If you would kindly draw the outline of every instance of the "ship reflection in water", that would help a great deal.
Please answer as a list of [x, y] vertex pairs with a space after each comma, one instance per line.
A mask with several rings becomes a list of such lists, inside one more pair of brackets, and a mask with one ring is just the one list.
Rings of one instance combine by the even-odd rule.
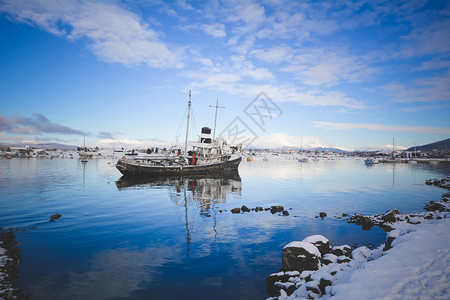
[[188, 256], [190, 252], [191, 234], [190, 232], [191, 228], [188, 209], [193, 203], [195, 207], [200, 207], [200, 215], [207, 217], [213, 217], [214, 243], [218, 236], [215, 205], [221, 203], [226, 203], [227, 199], [230, 195], [241, 197], [242, 186], [241, 179], [237, 171], [223, 176], [210, 176], [212, 175], [181, 177], [157, 177], [137, 178], [123, 177], [115, 183], [119, 189], [146, 189], [163, 188], [167, 189], [169, 198], [175, 206], [184, 208], [184, 218], [186, 234], [186, 243], [187, 249], [186, 253]]
[[241, 195], [242, 186], [240, 175], [236, 171], [235, 173], [217, 177], [208, 175], [202, 176], [177, 177], [137, 178], [131, 178], [123, 177], [116, 182], [118, 189], [141, 188], [167, 188], [171, 201], [177, 206], [183, 205], [188, 202], [194, 201], [200, 203], [202, 213], [208, 212], [213, 204], [221, 203], [225, 203], [229, 194]]

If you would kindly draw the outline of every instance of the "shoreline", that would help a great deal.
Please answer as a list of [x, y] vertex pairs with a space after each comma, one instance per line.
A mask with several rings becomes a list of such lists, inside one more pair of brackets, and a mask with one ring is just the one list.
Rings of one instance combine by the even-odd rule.
[[[315, 299], [366, 299], [387, 297], [408, 298], [421, 297], [437, 299], [443, 299], [450, 296], [450, 288], [448, 284], [450, 277], [450, 191], [442, 195], [439, 202], [431, 201], [424, 206], [425, 212], [415, 213], [400, 213], [395, 209], [388, 211], [384, 214], [365, 216], [358, 214], [350, 216], [346, 221], [360, 225], [367, 231], [374, 225], [386, 230], [386, 242], [373, 250], [363, 246], [352, 250], [349, 245], [332, 246], [326, 237], [319, 235], [309, 236], [302, 241], [292, 242], [284, 247], [282, 261], [283, 267], [280, 272], [271, 274], [267, 279], [267, 289], [270, 300]], [[450, 175], [442, 179], [433, 179], [427, 182], [439, 183], [439, 187], [450, 188]]]

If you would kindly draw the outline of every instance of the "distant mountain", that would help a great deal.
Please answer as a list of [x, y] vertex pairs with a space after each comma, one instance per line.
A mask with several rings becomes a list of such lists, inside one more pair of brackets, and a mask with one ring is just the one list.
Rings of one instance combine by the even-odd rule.
[[0, 144], [0, 147], [32, 147], [40, 149], [49, 149], [68, 150], [76, 150], [77, 146], [63, 144], [55, 143], [46, 143], [34, 144], [28, 143], [30, 144]]
[[321, 147], [309, 148], [289, 147], [266, 148], [264, 148], [250, 147], [249, 150], [265, 150], [270, 149], [280, 151], [287, 151], [291, 150], [296, 151], [320, 151], [324, 152], [327, 151], [335, 153], [349, 153], [349, 151], [336, 148], [327, 148]]
[[414, 149], [417, 149], [419, 151], [431, 151], [436, 150], [440, 151], [445, 150], [450, 151], [450, 138], [445, 140], [444, 140], [433, 143], [428, 144], [420, 146], [411, 147], [406, 150], [410, 151], [414, 151]]

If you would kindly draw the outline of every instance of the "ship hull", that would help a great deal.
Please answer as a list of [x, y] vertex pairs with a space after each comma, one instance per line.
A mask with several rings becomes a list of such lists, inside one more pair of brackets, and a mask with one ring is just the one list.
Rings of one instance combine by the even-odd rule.
[[223, 175], [228, 173], [237, 171], [239, 164], [241, 161], [241, 157], [224, 162], [210, 164], [200, 165], [151, 165], [139, 163], [139, 161], [129, 160], [119, 160], [116, 165], [116, 167], [125, 177], [148, 177], [169, 176], [192, 175]]

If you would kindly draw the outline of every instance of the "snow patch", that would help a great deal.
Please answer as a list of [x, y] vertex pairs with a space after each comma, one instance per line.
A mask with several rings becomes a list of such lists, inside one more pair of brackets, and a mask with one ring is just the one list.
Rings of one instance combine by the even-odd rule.
[[290, 248], [301, 248], [305, 250], [311, 254], [317, 257], [321, 257], [321, 254], [317, 247], [310, 243], [301, 241], [294, 241], [285, 246], [283, 249]]
[[313, 235], [304, 239], [303, 242], [307, 242], [313, 244], [320, 242], [324, 244], [329, 242], [329, 240], [325, 237], [322, 235]]

